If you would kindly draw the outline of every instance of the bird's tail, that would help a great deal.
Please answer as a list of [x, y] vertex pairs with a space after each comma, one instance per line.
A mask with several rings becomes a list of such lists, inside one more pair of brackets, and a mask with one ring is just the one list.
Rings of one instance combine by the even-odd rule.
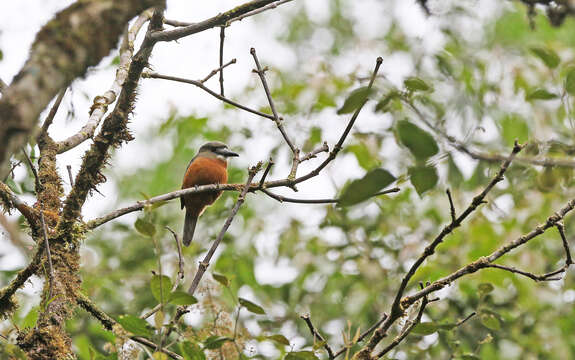
[[183, 243], [185, 246], [189, 246], [193, 238], [194, 233], [198, 217], [198, 216], [193, 215], [191, 211], [187, 209], [186, 209], [184, 226], [183, 239]]

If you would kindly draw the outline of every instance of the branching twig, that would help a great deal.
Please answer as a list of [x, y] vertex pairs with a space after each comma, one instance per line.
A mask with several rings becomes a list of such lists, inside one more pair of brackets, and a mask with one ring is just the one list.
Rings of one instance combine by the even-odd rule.
[[323, 152], [329, 152], [329, 147], [327, 143], [328, 142], [323, 142], [322, 146], [319, 147], [311, 151], [300, 158], [300, 163], [311, 159], [316, 158], [316, 155]]
[[77, 146], [94, 135], [95, 131], [104, 115], [106, 114], [109, 105], [115, 101], [128, 75], [128, 71], [134, 50], [134, 43], [139, 32], [143, 25], [149, 20], [152, 15], [151, 10], [147, 10], [140, 14], [130, 29], [126, 29], [119, 52], [119, 62], [114, 81], [110, 89], [103, 94], [94, 98], [93, 103], [90, 109], [90, 115], [88, 120], [77, 133], [62, 141], [58, 142], [58, 153], [63, 153]]
[[[234, 58], [227, 63], [222, 65], [216, 69], [212, 70], [205, 78], [199, 81], [202, 84], [209, 80], [210, 78], [217, 74], [222, 72], [224, 70], [223, 69], [232, 64], [234, 64], [238, 61]], [[225, 95], [221, 95], [222, 97]]]
[[323, 346], [327, 352], [330, 360], [336, 358], [332, 349], [329, 345], [328, 343], [314, 326], [309, 315], [310, 314], [304, 314], [299, 317], [304, 320], [314, 338], [314, 344], [316, 339], [325, 344]]
[[561, 237], [564, 250], [566, 255], [566, 259], [565, 266], [569, 266], [574, 263], [573, 262], [569, 246], [569, 244], [565, 235], [564, 228], [564, 224], [561, 222], [559, 222], [555, 225]]
[[420, 308], [416, 317], [414, 320], [407, 320], [406, 323], [401, 331], [391, 342], [391, 343], [382, 350], [376, 355], [376, 358], [380, 358], [382, 357], [402, 342], [409, 334], [418, 323], [420, 323], [423, 313], [426, 307], [430, 301], [425, 297], [424, 297], [421, 304]]
[[277, 112], [265, 76], [265, 69], [262, 69], [258, 58], [256, 52], [255, 48], [251, 48], [250, 51], [251, 55], [253, 56], [256, 67], [253, 71], [257, 73], [261, 81], [269, 104], [273, 115], [273, 119], [281, 134], [287, 144], [291, 150], [294, 154], [299, 151], [288, 136], [283, 126], [282, 121]]
[[259, 188], [262, 189], [264, 185], [266, 178], [268, 174], [271, 169], [272, 166], [273, 168], [274, 162], [273, 160], [270, 156], [270, 158], [262, 176], [259, 183]]
[[334, 358], [336, 358], [347, 351], [350, 347], [362, 341], [374, 331], [387, 319], [388, 315], [384, 313], [382, 317], [374, 324], [359, 336], [359, 337], [355, 343], [349, 344], [344, 345], [343, 347], [334, 354]]
[[487, 264], [484, 268], [494, 268], [522, 275], [527, 277], [537, 282], [544, 281], [556, 281], [561, 279], [554, 276], [566, 271], [566, 267], [563, 267], [557, 270], [541, 275], [537, 275], [526, 271], [520, 270], [514, 267], [507, 266], [496, 264]]
[[273, 116], [250, 108], [234, 101], [224, 97], [203, 85], [202, 81], [194, 80], [171, 76], [164, 75], [155, 73], [145, 73], [141, 75], [144, 78], [149, 78], [169, 80], [179, 82], [187, 83], [195, 86], [205, 91], [211, 95], [224, 102], [241, 109], [259, 116], [273, 120]]

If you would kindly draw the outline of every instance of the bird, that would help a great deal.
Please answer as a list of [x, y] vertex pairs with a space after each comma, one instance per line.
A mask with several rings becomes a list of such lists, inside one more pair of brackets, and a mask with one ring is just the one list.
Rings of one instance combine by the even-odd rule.
[[[227, 159], [230, 157], [236, 157], [240, 155], [231, 151], [225, 143], [218, 141], [211, 141], [203, 144], [188, 165], [183, 180], [182, 189], [203, 185], [214, 184], [223, 184], [227, 183]], [[198, 218], [202, 214], [206, 207], [212, 204], [218, 199], [222, 192], [207, 192], [184, 195], [180, 198], [181, 202], [181, 208], [185, 208], [185, 217], [182, 243], [188, 247], [192, 241]]]

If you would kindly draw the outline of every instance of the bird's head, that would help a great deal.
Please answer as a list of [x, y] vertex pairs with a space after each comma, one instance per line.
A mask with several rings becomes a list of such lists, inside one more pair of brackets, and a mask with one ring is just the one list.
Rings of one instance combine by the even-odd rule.
[[201, 146], [198, 152], [198, 156], [202, 156], [206, 157], [217, 158], [223, 160], [227, 160], [228, 157], [236, 157], [240, 155], [230, 150], [226, 144], [222, 142], [216, 141], [212, 141], [206, 143]]

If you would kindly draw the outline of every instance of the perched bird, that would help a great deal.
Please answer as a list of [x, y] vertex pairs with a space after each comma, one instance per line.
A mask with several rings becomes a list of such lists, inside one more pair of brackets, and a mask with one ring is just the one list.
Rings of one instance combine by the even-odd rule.
[[[190, 162], [185, 173], [182, 186], [182, 189], [203, 185], [212, 184], [223, 184], [227, 183], [227, 158], [240, 156], [238, 154], [229, 150], [227, 145], [218, 141], [212, 141], [202, 145], [196, 155]], [[221, 191], [217, 192], [208, 192], [185, 195], [181, 197], [181, 208], [186, 208], [183, 237], [183, 244], [187, 246], [191, 243], [198, 218], [202, 213], [206, 207], [210, 205], [221, 195]]]

